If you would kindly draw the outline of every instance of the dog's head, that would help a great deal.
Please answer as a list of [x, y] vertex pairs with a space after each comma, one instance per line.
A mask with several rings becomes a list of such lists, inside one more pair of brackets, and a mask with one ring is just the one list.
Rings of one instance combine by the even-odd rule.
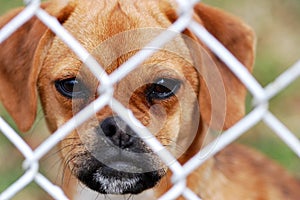
[[[220, 60], [204, 46], [188, 28], [183, 33], [178, 35], [143, 62], [134, 71], [114, 85], [114, 97], [126, 107], [132, 110], [135, 117], [170, 151], [179, 158], [184, 152], [191, 156], [200, 149], [205, 133], [205, 127], [209, 126], [220, 130], [228, 128], [243, 116], [244, 108], [245, 88]], [[97, 90], [101, 85], [78, 57], [56, 36], [34, 17], [0, 45], [0, 96], [3, 104], [11, 114], [21, 131], [26, 131], [31, 127], [35, 119], [38, 95], [40, 98], [49, 129], [53, 132], [100, 95]], [[73, 132], [59, 144], [64, 160], [74, 175], [89, 187], [99, 192], [116, 194], [137, 193], [154, 186], [164, 176], [167, 167], [145, 143], [146, 138], [141, 138], [107, 105]], [[91, 53], [109, 74], [116, 72], [120, 66], [179, 18], [173, 4], [166, 1], [91, 1], [56, 2], [43, 4], [44, 8], [58, 19], [61, 24]], [[253, 32], [239, 20], [221, 11], [198, 3], [194, 9], [193, 19], [201, 24], [217, 38], [250, 70], [253, 63]], [[21, 10], [16, 10], [1, 19], [1, 27]]]

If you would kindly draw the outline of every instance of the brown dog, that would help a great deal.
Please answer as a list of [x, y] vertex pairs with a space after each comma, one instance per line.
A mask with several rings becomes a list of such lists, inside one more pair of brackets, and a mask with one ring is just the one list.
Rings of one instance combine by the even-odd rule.
[[[186, 29], [183, 33], [164, 46], [114, 87], [114, 97], [124, 105], [132, 110], [134, 114], [153, 134], [181, 163], [185, 163], [201, 149], [208, 131], [212, 129], [224, 130], [230, 127], [244, 115], [245, 88], [226, 66], [205, 47], [190, 30]], [[28, 131], [35, 120], [38, 96], [40, 98], [50, 131], [53, 132], [97, 97], [98, 81], [66, 45], [37, 19], [33, 18], [19, 29], [0, 45], [0, 95], [2, 102], [13, 118], [21, 131]], [[60, 143], [62, 157], [70, 172], [89, 188], [103, 194], [137, 194], [152, 188], [157, 198], [171, 187], [171, 173], [167, 167], [134, 131], [107, 106], [98, 112], [89, 120], [74, 131]], [[77, 0], [63, 1], [44, 2], [42, 7], [59, 21], [98, 61], [105, 69], [108, 74], [112, 73], [152, 39], [172, 24], [178, 17], [174, 3], [166, 0], [94, 0], [84, 1]], [[283, 169], [256, 152], [238, 145], [231, 145], [206, 162], [188, 177], [188, 185], [201, 199], [279, 199], [300, 199], [300, 184], [286, 173]], [[234, 17], [221, 11], [202, 4], [197, 4], [194, 9], [193, 19], [200, 23], [231, 51], [250, 71], [254, 58], [254, 37], [251, 29]], [[5, 25], [22, 10], [18, 8], [1, 18], [0, 27]], [[74, 198], [72, 185], [67, 183], [64, 187], [70, 198]]]

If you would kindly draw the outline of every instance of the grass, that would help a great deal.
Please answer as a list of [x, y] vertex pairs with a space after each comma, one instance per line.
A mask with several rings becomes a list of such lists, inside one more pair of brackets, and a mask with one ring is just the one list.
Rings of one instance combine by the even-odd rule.
[[[209, 0], [203, 0], [205, 2], [229, 11], [240, 17], [250, 25], [254, 30], [257, 36], [256, 62], [253, 73], [255, 77], [264, 87], [272, 81], [300, 58], [300, 50], [297, 45], [300, 41], [299, 32], [300, 34], [300, 24], [298, 23], [300, 6], [300, 1], [296, 0], [281, 1], [277, 0], [259, 1], [261, 0], [246, 1], [242, 1], [226, 0], [228, 1], [217, 0], [213, 1]], [[244, 135], [240, 138], [239, 142], [249, 145], [258, 149], [290, 170], [291, 172], [300, 177], [300, 160], [265, 124], [259, 123]], [[292, 131], [300, 138], [300, 126], [299, 122], [300, 98], [299, 90], [300, 80], [298, 80], [272, 99], [269, 106], [272, 113], [277, 117]], [[252, 110], [250, 94], [247, 100], [247, 112]]]
[[[257, 51], [256, 62], [253, 74], [262, 85], [265, 86], [272, 81], [286, 69], [299, 59], [300, 51], [298, 47], [300, 43], [300, 24], [298, 19], [300, 18], [300, 0], [288, 0], [284, 1], [274, 0], [267, 0], [263, 1], [257, 0], [250, 1], [220, 0], [205, 0], [203, 1], [222, 8], [239, 16], [253, 27], [257, 35]], [[300, 178], [300, 161], [298, 157], [278, 138], [274, 134], [265, 124], [259, 123], [239, 139], [239, 142], [249, 145], [258, 149], [284, 166], [294, 174]], [[299, 124], [300, 96], [299, 89], [300, 83], [299, 79], [270, 101], [270, 110], [289, 128], [300, 137], [300, 122]], [[0, 191], [2, 191], [24, 173], [21, 167], [22, 156], [4, 136], [0, 133]], [[43, 121], [38, 121], [36, 128], [27, 133], [22, 136], [34, 147], [40, 144], [49, 135], [45, 129], [45, 125]], [[44, 194], [41, 190], [37, 190], [38, 186], [31, 184], [25, 190], [13, 199], [41, 199]], [[22, 5], [22, 0], [0, 0], [0, 14], [2, 14], [11, 8]], [[15, 127], [13, 121], [0, 105], [0, 115], [4, 117], [7, 121]], [[251, 111], [251, 98], [249, 95], [247, 106], [247, 112]], [[48, 173], [49, 166], [44, 171]]]
[[10, 9], [18, 7], [23, 5], [23, 1], [19, 0], [0, 0], [0, 14], [2, 14], [6, 12]]

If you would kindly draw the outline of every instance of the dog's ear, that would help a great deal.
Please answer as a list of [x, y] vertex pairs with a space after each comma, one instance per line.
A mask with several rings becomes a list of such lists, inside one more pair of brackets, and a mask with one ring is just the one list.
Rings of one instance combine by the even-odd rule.
[[[41, 65], [49, 47], [51, 45], [54, 35], [44, 24], [35, 17], [34, 17], [23, 25], [7, 39], [0, 44], [0, 98], [4, 106], [11, 115], [20, 130], [24, 132], [30, 129], [35, 120], [37, 107], [37, 81]], [[61, 23], [67, 19], [72, 10], [70, 6], [64, 5], [61, 8], [56, 5], [54, 6], [49, 3], [43, 3], [41, 7], [45, 9], [58, 18]], [[0, 29], [14, 17], [22, 11], [22, 8], [12, 11], [0, 18]]]
[[[245, 104], [246, 90], [244, 86], [233, 74], [222, 61], [218, 59], [209, 49], [208, 52], [213, 62], [206, 62], [207, 58], [202, 55], [202, 65], [206, 65], [200, 67], [200, 90], [199, 99], [201, 116], [204, 122], [220, 129], [226, 129], [230, 127], [244, 116], [245, 108]], [[200, 23], [215, 37], [251, 72], [254, 61], [255, 37], [253, 31], [240, 20], [233, 16], [218, 9], [199, 3], [194, 7], [195, 19]], [[218, 79], [218, 74], [220, 74], [222, 80]], [[213, 70], [213, 65], [216, 66]], [[201, 71], [204, 69], [205, 72]]]

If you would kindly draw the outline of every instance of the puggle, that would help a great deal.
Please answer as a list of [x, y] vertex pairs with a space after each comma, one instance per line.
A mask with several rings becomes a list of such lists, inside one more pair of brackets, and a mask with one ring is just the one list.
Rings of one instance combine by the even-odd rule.
[[[196, 36], [190, 29], [186, 29], [157, 50], [137, 68], [114, 85], [114, 98], [127, 108], [181, 164], [185, 163], [201, 150], [211, 130], [222, 131], [231, 127], [244, 116], [246, 89], [219, 58], [214, 55]], [[0, 99], [22, 132], [28, 131], [32, 126], [36, 117], [38, 97], [40, 100], [49, 130], [54, 133], [61, 126], [101, 95], [98, 88], [102, 86], [92, 73], [67, 45], [34, 16], [0, 45]], [[162, 162], [155, 151], [146, 145], [147, 138], [142, 138], [112, 109], [113, 105], [102, 108], [59, 143], [62, 161], [66, 166], [67, 172], [89, 188], [100, 194], [113, 195], [132, 194], [134, 199], [155, 199], [167, 192], [172, 186], [171, 178], [172, 173], [167, 167], [175, 161]], [[77, 39], [80, 43], [98, 62], [110, 76], [154, 38], [164, 31], [179, 18], [176, 1], [162, 0], [57, 0], [42, 3], [41, 7], [58, 20], [61, 25]], [[200, 199], [208, 200], [249, 199], [253, 200], [272, 199], [286, 199], [295, 200], [300, 198], [300, 184], [279, 166], [259, 153], [241, 145], [232, 144], [208, 160], [187, 177], [187, 185]], [[203, 26], [216, 38], [251, 72], [254, 60], [255, 38], [252, 29], [239, 19], [225, 12], [198, 2], [194, 7], [191, 19]], [[63, 188], [70, 199], [74, 199], [77, 181], [64, 181]], [[0, 18], [1, 28], [24, 9], [19, 7]], [[151, 192], [150, 197], [138, 196]]]

